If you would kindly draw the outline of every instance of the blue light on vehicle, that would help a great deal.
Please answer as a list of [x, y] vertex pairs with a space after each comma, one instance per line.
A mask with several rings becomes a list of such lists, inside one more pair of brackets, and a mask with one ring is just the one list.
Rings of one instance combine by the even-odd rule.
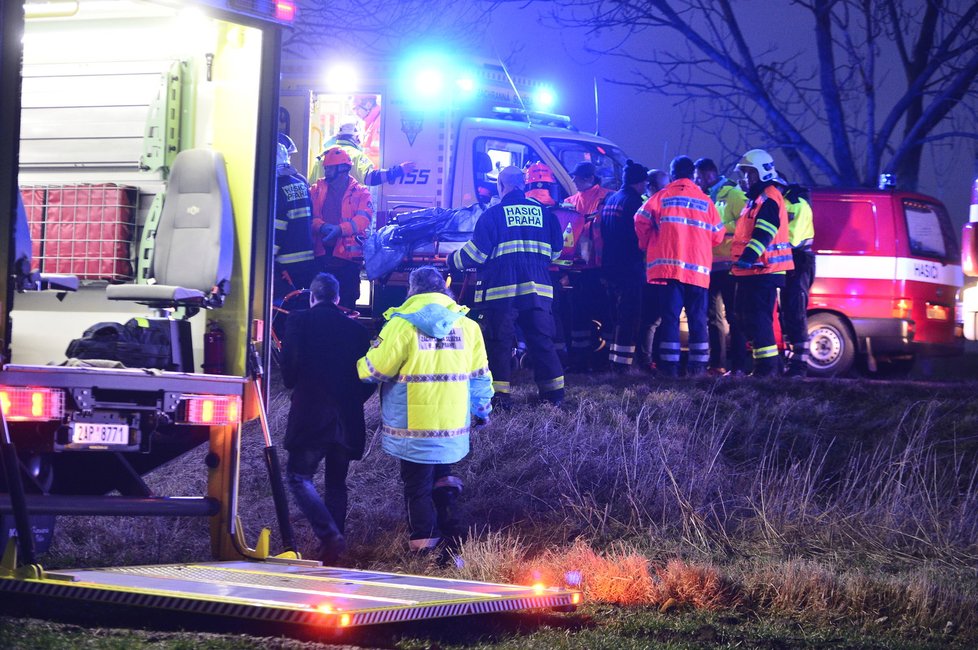
[[542, 87], [533, 92], [533, 104], [535, 109], [542, 111], [549, 111], [556, 105], [556, 96], [552, 88], [548, 87]]

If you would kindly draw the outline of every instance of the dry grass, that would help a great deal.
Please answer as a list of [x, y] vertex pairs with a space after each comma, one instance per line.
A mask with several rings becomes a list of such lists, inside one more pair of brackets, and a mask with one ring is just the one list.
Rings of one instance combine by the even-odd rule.
[[[565, 583], [577, 581], [589, 599], [614, 603], [639, 603], [663, 608], [748, 609], [827, 621], [840, 620], [941, 630], [949, 623], [967, 639], [978, 635], [978, 438], [978, 401], [973, 399], [975, 386], [855, 381], [768, 382], [708, 381], [660, 383], [600, 376], [574, 377], [564, 409], [534, 404], [495, 416], [491, 424], [473, 437], [473, 453], [456, 468], [466, 485], [463, 500], [473, 532], [452, 575], [494, 581]], [[207, 557], [206, 522], [197, 521], [63, 520], [52, 564], [150, 562]], [[364, 460], [351, 469], [350, 560], [358, 565], [416, 572], [435, 570], [406, 554], [404, 508], [396, 462], [379, 451], [379, 439], [372, 438]], [[242, 462], [241, 509], [250, 534], [274, 522], [257, 425], [247, 425]], [[161, 494], [203, 491], [202, 453], [195, 452], [148, 477]], [[276, 392], [270, 410], [273, 429], [281, 436], [288, 402], [284, 393]], [[292, 512], [302, 551], [314, 551], [316, 543], [300, 514]], [[377, 429], [376, 398], [368, 404], [368, 428]], [[530, 401], [525, 387], [517, 398]]]

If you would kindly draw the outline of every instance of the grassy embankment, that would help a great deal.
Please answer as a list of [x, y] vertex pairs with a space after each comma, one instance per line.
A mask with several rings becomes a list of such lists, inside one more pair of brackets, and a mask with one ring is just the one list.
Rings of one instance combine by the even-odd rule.
[[[466, 485], [464, 502], [474, 533], [449, 575], [498, 581], [558, 583], [578, 577], [591, 606], [561, 629], [559, 623], [539, 631], [481, 628], [490, 641], [507, 641], [507, 647], [647, 647], [654, 642], [675, 643], [678, 648], [744, 641], [748, 647], [975, 646], [978, 642], [978, 404], [973, 397], [976, 386], [858, 381], [684, 381], [668, 383], [602, 375], [576, 378], [563, 410], [531, 404], [499, 416], [474, 437], [472, 455], [457, 468]], [[205, 521], [61, 520], [58, 540], [45, 564], [50, 567], [175, 561], [208, 557]], [[418, 572], [438, 570], [411, 558], [406, 551], [403, 507], [396, 463], [381, 453], [374, 438], [364, 461], [352, 466], [349, 563], [359, 566]], [[274, 522], [256, 427], [249, 425], [243, 464], [242, 511], [249, 532]], [[204, 485], [201, 451], [148, 477], [160, 493], [200, 493]], [[479, 639], [465, 623], [433, 631], [420, 627], [397, 639], [398, 648], [473, 643]], [[287, 408], [286, 395], [274, 393], [272, 426], [281, 433]], [[302, 550], [313, 552], [316, 545], [302, 517], [293, 512]], [[368, 426], [377, 424], [376, 404], [370, 402]]]

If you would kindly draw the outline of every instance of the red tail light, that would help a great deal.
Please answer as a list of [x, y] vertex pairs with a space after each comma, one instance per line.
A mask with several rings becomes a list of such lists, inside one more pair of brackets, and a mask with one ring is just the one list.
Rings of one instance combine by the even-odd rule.
[[240, 424], [241, 412], [241, 400], [239, 396], [185, 395], [182, 401], [178, 422], [182, 424], [216, 425]]
[[892, 313], [894, 318], [903, 319], [912, 319], [913, 307], [913, 300], [908, 298], [900, 298], [893, 301]]
[[64, 394], [60, 389], [21, 387], [0, 387], [0, 406], [7, 421], [43, 421], [58, 420], [62, 418], [64, 413]]
[[295, 2], [292, 0], [276, 0], [275, 5], [275, 16], [277, 20], [285, 22], [293, 22], [295, 18], [296, 10]]

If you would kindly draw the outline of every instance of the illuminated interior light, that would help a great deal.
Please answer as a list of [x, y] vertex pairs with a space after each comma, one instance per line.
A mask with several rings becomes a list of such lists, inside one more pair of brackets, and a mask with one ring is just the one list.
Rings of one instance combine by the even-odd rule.
[[334, 64], [328, 71], [325, 78], [327, 87], [330, 91], [335, 93], [352, 92], [358, 89], [359, 78], [357, 70], [353, 65], [345, 63]]
[[556, 96], [553, 90], [548, 87], [543, 87], [536, 90], [533, 95], [533, 102], [536, 109], [543, 111], [548, 111], [553, 108], [556, 103]]

